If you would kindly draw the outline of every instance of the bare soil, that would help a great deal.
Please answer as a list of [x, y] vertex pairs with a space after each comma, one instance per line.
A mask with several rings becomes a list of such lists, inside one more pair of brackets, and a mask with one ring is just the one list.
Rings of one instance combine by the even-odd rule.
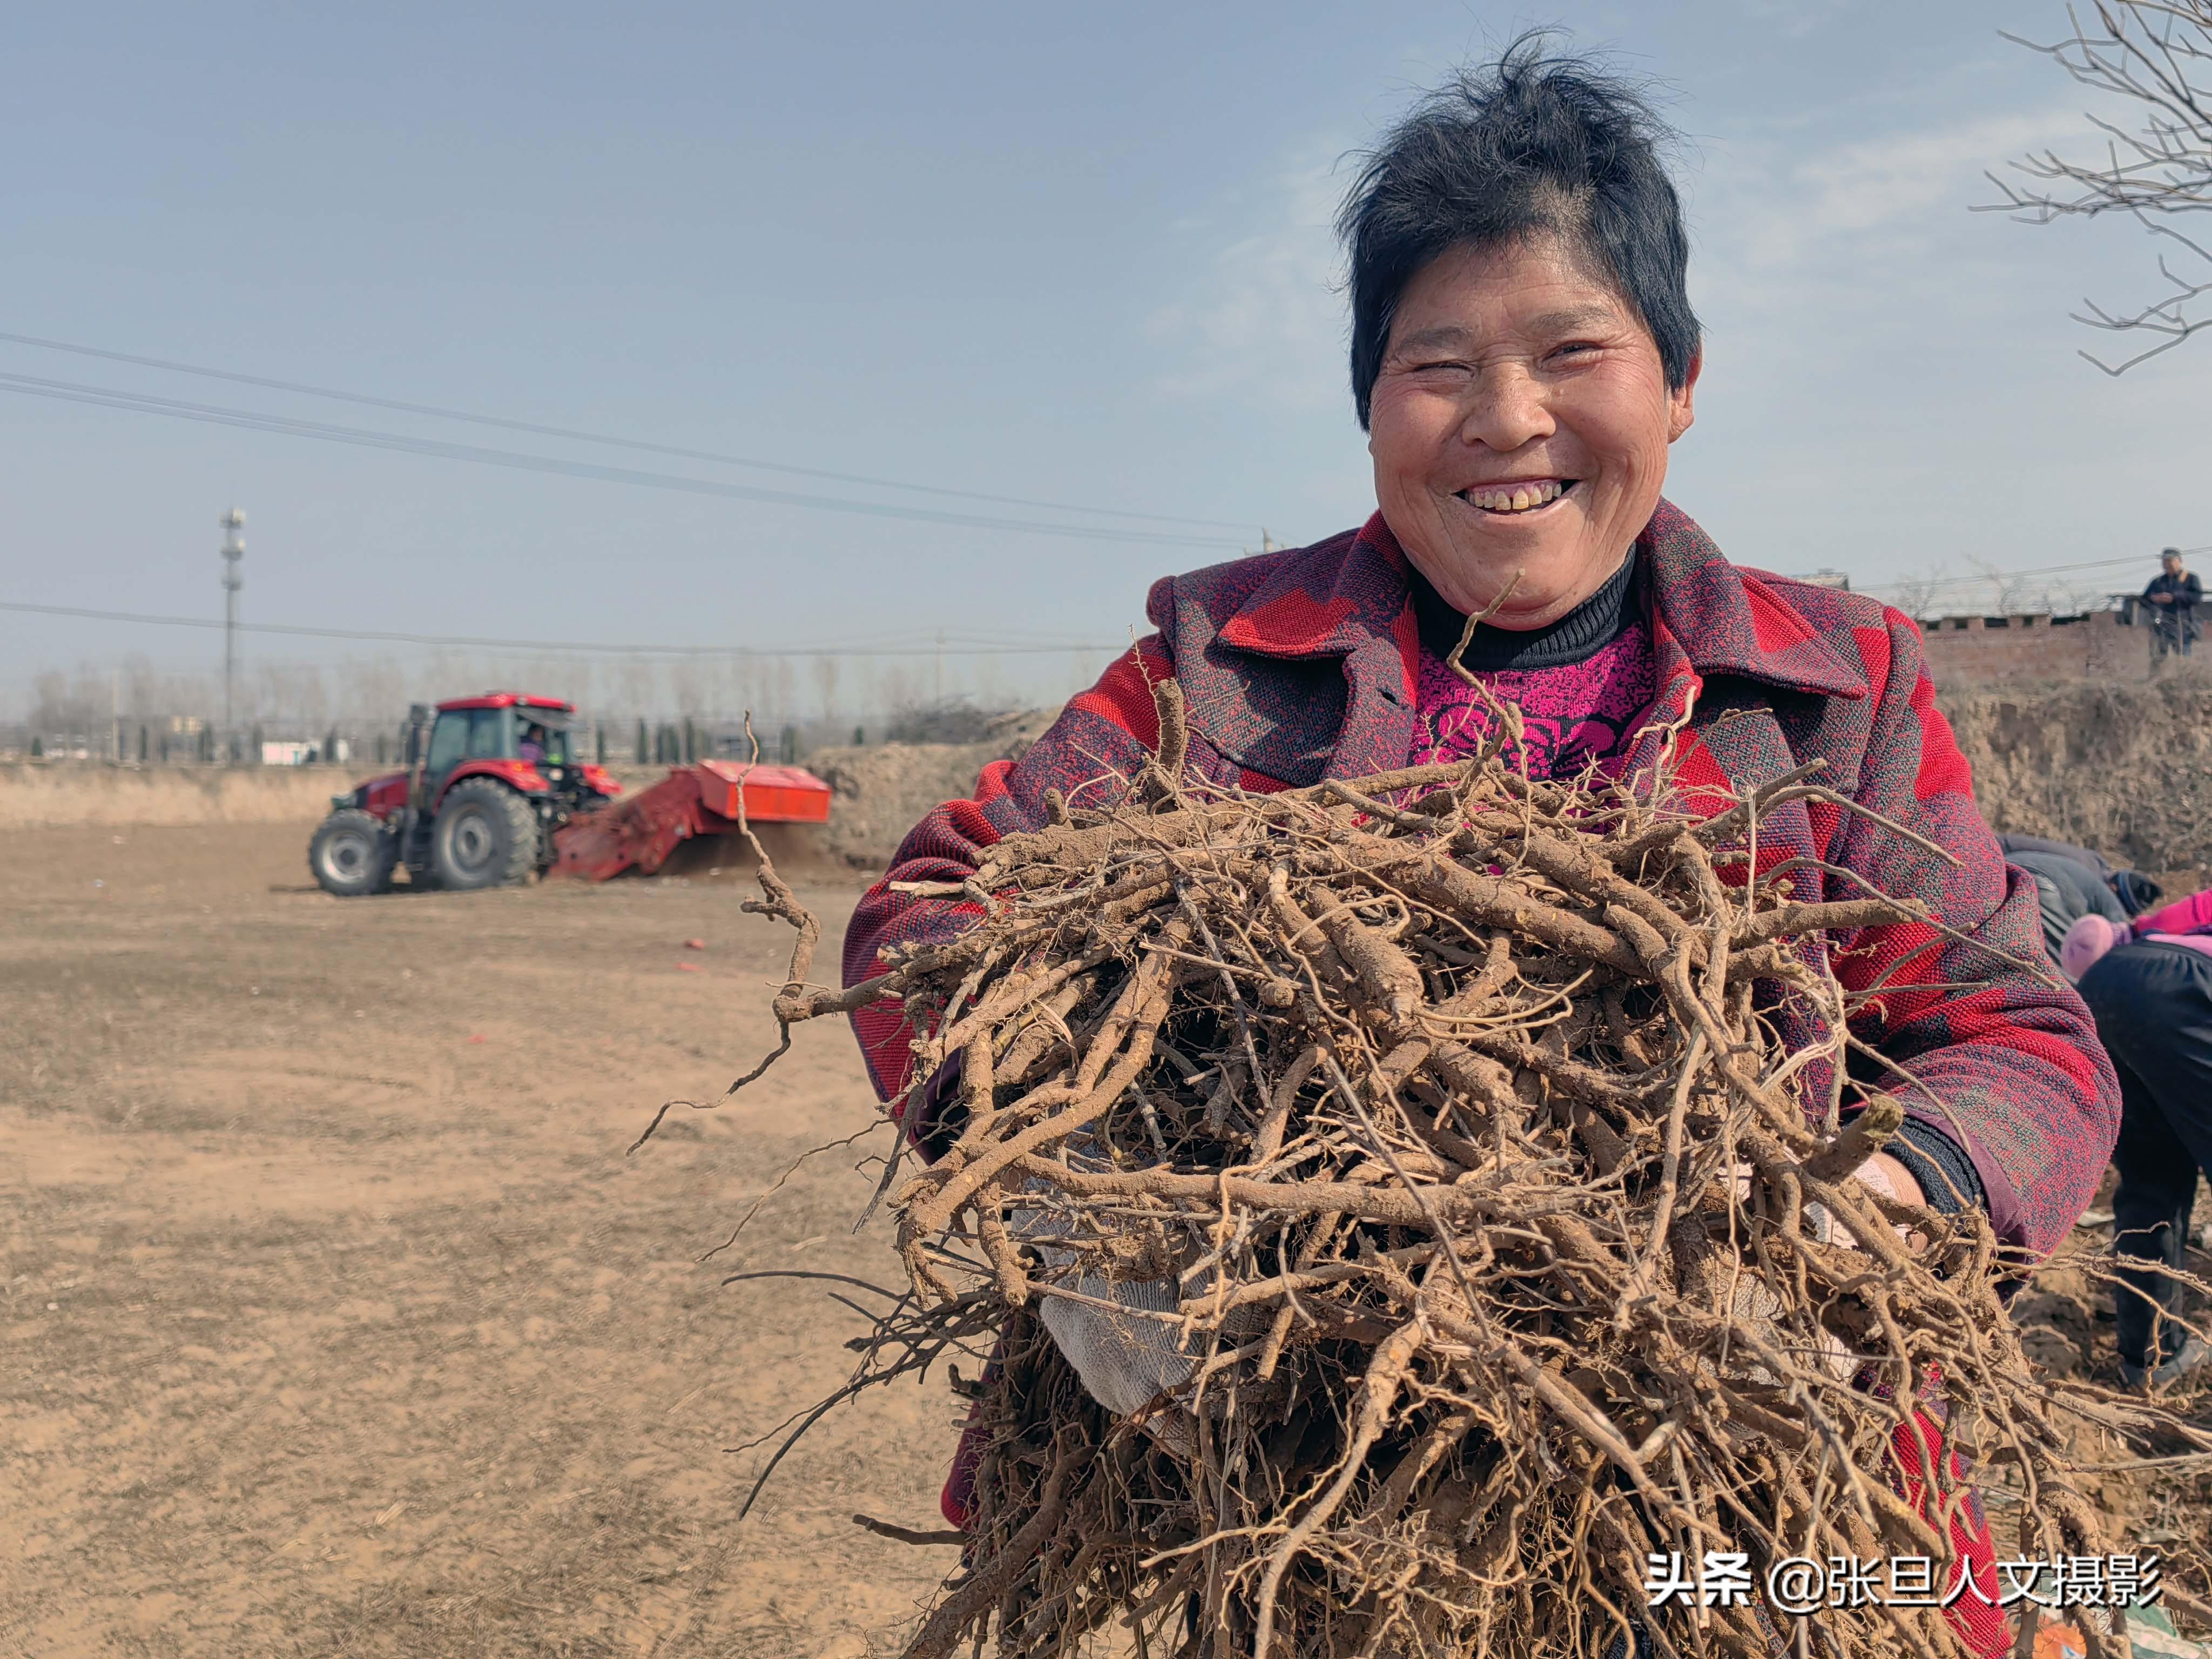
[[2053, 836], [2092, 847], [2119, 862], [2146, 871], [2190, 874], [2192, 890], [2212, 878], [2212, 672], [2195, 664], [2174, 669], [2149, 684], [2073, 684], [1984, 689], [1947, 687], [1939, 701], [1972, 769], [1976, 799], [1997, 830]]
[[[2082, 1493], [2103, 1515], [2115, 1547], [2157, 1553], [2169, 1583], [2202, 1602], [2212, 1597], [2212, 1467], [2179, 1437], [2160, 1432], [2140, 1451], [2079, 1425], [2071, 1437]], [[2013, 1302], [2009, 1310], [2028, 1358], [2055, 1376], [2085, 1377], [2112, 1389], [2121, 1387], [2111, 1287], [2100, 1267], [2112, 1255], [2111, 1191], [2115, 1178], [2109, 1170], [2094, 1206]], [[2020, 1511], [2016, 1479], [2000, 1470], [1984, 1483], [2000, 1557], [2016, 1552]], [[2198, 1373], [2166, 1392], [2164, 1401], [2183, 1422], [2212, 1432], [2212, 1378]], [[2196, 1213], [2199, 1225], [2184, 1265], [2199, 1279], [2212, 1279], [2212, 1253], [2203, 1248], [2212, 1206], [2201, 1177]], [[2191, 1612], [2177, 1618], [2184, 1631], [2201, 1640], [2211, 1634]], [[2185, 1314], [2201, 1327], [2206, 1316], [2200, 1297], [2186, 1297]]]
[[[788, 933], [737, 908], [753, 886], [721, 847], [687, 847], [666, 878], [340, 902], [311, 886], [306, 824], [16, 830], [0, 884], [0, 1003], [10, 1014], [0, 1068], [0, 1655], [729, 1656], [756, 1659], [851, 1659], [896, 1652], [953, 1553], [884, 1542], [849, 1523], [856, 1509], [927, 1529], [963, 1407], [935, 1381], [846, 1406], [799, 1444], [747, 1519], [738, 1510], [767, 1453], [734, 1450], [835, 1389], [861, 1320], [809, 1281], [723, 1286], [728, 1272], [794, 1267], [895, 1280], [884, 1234], [850, 1231], [868, 1182], [854, 1167], [882, 1137], [800, 1168], [728, 1252], [701, 1260], [799, 1154], [876, 1121], [855, 1053], [836, 1030], [807, 1029], [769, 1076], [715, 1112], [679, 1112], [634, 1157], [624, 1152], [663, 1099], [711, 1100], [773, 1042], [765, 988], [781, 975]], [[2059, 1369], [2116, 1377], [2107, 1299], [2063, 1255], [2014, 1304], [2030, 1353]], [[2212, 1511], [2212, 1473], [2114, 1471], [2098, 1492], [2130, 1541], [2170, 1553], [2181, 1583], [2206, 1587], [2191, 1549]], [[779, 844], [828, 933], [818, 961], [830, 972], [858, 884]], [[2109, 1233], [2085, 1226], [2069, 1251], [2104, 1248]]]
[[1060, 709], [1014, 711], [992, 720], [985, 738], [969, 743], [892, 743], [867, 747], [825, 747], [809, 753], [805, 764], [831, 786], [836, 799], [829, 823], [817, 834], [821, 855], [844, 867], [878, 872], [888, 866], [908, 830], [941, 803], [972, 794], [981, 769], [999, 759], [1018, 759], [1057, 718]]
[[[712, 1099], [773, 1041], [762, 987], [781, 972], [786, 931], [737, 910], [750, 883], [720, 876], [336, 902], [307, 883], [305, 824], [16, 832], [0, 890], [0, 1401], [7, 1499], [0, 1507], [0, 1653], [30, 1655], [862, 1655], [893, 1650], [952, 1554], [881, 1541], [849, 1523], [854, 1509], [929, 1528], [959, 1413], [940, 1382], [862, 1400], [802, 1442], [747, 1520], [738, 1510], [764, 1453], [732, 1451], [836, 1386], [860, 1320], [811, 1282], [722, 1286], [729, 1271], [790, 1267], [890, 1278], [883, 1237], [852, 1234], [868, 1144], [815, 1160], [790, 1179], [734, 1249], [702, 1263], [749, 1202], [805, 1149], [868, 1127], [875, 1109], [850, 1043], [815, 1030], [763, 1082], [716, 1113], [681, 1113], [635, 1157], [624, 1151], [664, 1098]], [[825, 963], [856, 889], [815, 886], [805, 894], [832, 927]]]

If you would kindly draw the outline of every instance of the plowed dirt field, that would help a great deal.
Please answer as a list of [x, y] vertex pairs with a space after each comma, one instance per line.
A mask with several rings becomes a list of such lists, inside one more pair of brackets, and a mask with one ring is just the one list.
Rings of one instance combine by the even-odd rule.
[[[765, 1079], [714, 1112], [679, 1112], [635, 1156], [625, 1151], [664, 1099], [712, 1100], [772, 1043], [765, 988], [781, 976], [788, 933], [738, 908], [753, 884], [703, 845], [685, 850], [684, 878], [334, 902], [307, 880], [307, 825], [12, 831], [0, 899], [0, 1656], [714, 1656], [738, 1659], [849, 1659], [896, 1652], [953, 1553], [884, 1542], [850, 1524], [854, 1510], [927, 1529], [960, 1413], [942, 1383], [866, 1397], [828, 1417], [787, 1458], [747, 1519], [738, 1511], [768, 1453], [744, 1447], [836, 1388], [859, 1319], [817, 1282], [721, 1283], [731, 1272], [797, 1269], [896, 1279], [884, 1231], [852, 1232], [884, 1132], [793, 1173], [732, 1248], [702, 1261], [802, 1153], [878, 1121], [854, 1048], [841, 1030], [810, 1028]], [[2168, 1554], [2172, 1581], [2203, 1593], [2202, 1535], [2212, 1483], [2199, 1458], [2136, 1470], [2117, 1448], [2091, 1488], [2129, 1543]], [[2014, 1306], [2036, 1356], [2060, 1371], [2116, 1374], [2106, 1297], [2062, 1259]], [[817, 972], [833, 974], [855, 887], [828, 878], [801, 890], [826, 924]], [[2018, 1516], [1991, 1490], [2002, 1540]], [[2068, 1249], [2105, 1248], [2094, 1220]], [[2211, 1392], [2182, 1403], [2203, 1422]]]
[[[780, 975], [788, 934], [737, 908], [750, 882], [721, 877], [334, 902], [307, 882], [304, 826], [15, 832], [0, 888], [0, 1652], [34, 1656], [458, 1655], [858, 1656], [895, 1648], [952, 1553], [880, 1541], [849, 1523], [854, 1509], [930, 1528], [957, 1406], [941, 1385], [870, 1397], [830, 1418], [791, 1455], [750, 1518], [738, 1513], [763, 1451], [731, 1452], [836, 1387], [857, 1318], [811, 1283], [721, 1285], [730, 1271], [797, 1267], [889, 1279], [896, 1269], [881, 1231], [852, 1236], [870, 1141], [802, 1168], [728, 1252], [700, 1260], [802, 1151], [867, 1127], [874, 1103], [842, 1033], [812, 1030], [767, 1079], [716, 1113], [681, 1114], [635, 1157], [624, 1151], [664, 1098], [712, 1099], [773, 1040], [761, 986]], [[807, 890], [830, 928], [819, 960], [832, 973], [854, 888]]]

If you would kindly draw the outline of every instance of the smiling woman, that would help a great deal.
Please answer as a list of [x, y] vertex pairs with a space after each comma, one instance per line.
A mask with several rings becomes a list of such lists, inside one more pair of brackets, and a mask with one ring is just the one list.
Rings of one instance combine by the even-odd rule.
[[1510, 630], [1542, 627], [1589, 597], [1622, 563], [1658, 501], [1668, 446], [1690, 427], [1700, 333], [1686, 289], [1687, 248], [1675, 191], [1656, 154], [1658, 124], [1626, 89], [1577, 63], [1545, 62], [1523, 51], [1485, 77], [1468, 76], [1425, 100], [1369, 161], [1340, 217], [1351, 261], [1354, 407], [1369, 432], [1381, 513], [1409, 561], [1450, 602]]
[[1434, 258], [1406, 286], [1370, 398], [1370, 444], [1379, 507], [1407, 558], [1445, 599], [1505, 630], [1523, 631], [1556, 621], [1590, 596], [1623, 564], [1658, 501], [1668, 446], [1690, 427], [1696, 359], [1681, 385], [1669, 386], [1653, 338], [1631, 306], [1589, 276], [1559, 236], [1545, 234], [1494, 250], [1461, 246]]
[[[1662, 493], [1670, 447], [1690, 428], [1700, 362], [1679, 203], [1657, 154], [1658, 124], [1632, 91], [1590, 66], [1527, 45], [1425, 100], [1373, 154], [1339, 220], [1350, 256], [1353, 404], [1370, 441], [1378, 511], [1361, 527], [1315, 544], [1163, 580], [1150, 594], [1153, 632], [1080, 698], [1021, 760], [986, 768], [973, 798], [944, 805], [909, 834], [889, 876], [858, 907], [847, 936], [847, 983], [873, 975], [884, 948], [945, 939], [981, 914], [974, 902], [917, 895], [909, 884], [966, 882], [991, 844], [1067, 810], [1118, 800], [1159, 738], [1153, 686], [1172, 678], [1188, 714], [1184, 777], [1200, 787], [1264, 792], [1470, 756], [1494, 740], [1534, 779], [1601, 771], [1637, 789], [1735, 797], [1812, 765], [1863, 811], [1778, 801], [1745, 853], [1809, 901], [1886, 894], [1923, 904], [1929, 920], [1842, 929], [1805, 948], [1861, 1000], [1850, 1024], [1864, 1066], [1839, 1079], [1820, 1060], [1795, 1073], [1809, 1119], [1895, 1091], [1905, 1126], [1858, 1174], [1891, 1195], [1948, 1212], [1984, 1207], [2000, 1243], [2029, 1256], [2051, 1251], [2084, 1207], [2108, 1159], [2118, 1123], [2118, 1085], [2078, 996], [2045, 971], [2035, 887], [2008, 866], [1973, 801], [1967, 768], [1939, 713], [1912, 623], [1868, 598], [1735, 567]], [[902, 1097], [914, 1032], [881, 1003], [854, 1018], [866, 1058], [885, 1099]], [[1942, 1407], [1934, 1397], [1893, 1443], [1897, 1488], [1920, 1496]], [[1972, 1504], [1952, 1511], [1949, 1541], [1980, 1584], [1994, 1582], [1989, 1534]], [[1972, 1652], [1993, 1656], [2008, 1645], [2002, 1616], [1967, 1597], [1948, 1616]], [[1818, 1014], [1778, 991], [1766, 1014], [1792, 1050], [1816, 1045]], [[904, 1121], [927, 1150], [943, 1078], [903, 1097]]]

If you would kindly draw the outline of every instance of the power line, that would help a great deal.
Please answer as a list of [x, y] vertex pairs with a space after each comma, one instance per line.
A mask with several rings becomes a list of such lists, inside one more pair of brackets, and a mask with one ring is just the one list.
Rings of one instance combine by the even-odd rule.
[[2058, 565], [1899, 580], [1869, 586], [1867, 592], [1885, 592], [1902, 587], [1934, 588], [1976, 586], [2026, 577], [2081, 572], [2143, 563], [2144, 555], [2130, 557], [2098, 561], [2086, 561]]
[[[1996, 570], [1961, 575], [1934, 577], [1921, 580], [1903, 580], [1870, 585], [1864, 592], [1893, 592], [1903, 588], [1926, 589], [1980, 586], [2032, 576], [2077, 573], [2132, 566], [2139, 568], [2159, 556], [2149, 553], [2121, 557], [2024, 568]], [[2185, 556], [2212, 552], [2212, 544], [2174, 550]]]
[[1158, 523], [1241, 531], [1250, 527], [1239, 522], [1091, 507], [1040, 499], [992, 494], [775, 462], [356, 392], [1, 331], [1, 342], [438, 418], [648, 453], [859, 485], [1006, 505]]
[[[944, 644], [759, 647], [756, 646], [656, 646], [590, 641], [434, 635], [390, 630], [350, 629], [242, 622], [235, 624], [240, 632], [448, 648], [512, 649], [551, 653], [617, 654], [634, 657], [839, 658], [948, 655], [985, 656], [1117, 653], [1128, 648], [1127, 642], [1064, 641], [1046, 643], [962, 645], [956, 640]], [[0, 611], [148, 625], [221, 629], [226, 625], [222, 619], [161, 615], [0, 600]]]
[[1024, 520], [860, 501], [454, 443], [11, 374], [0, 374], [0, 392], [442, 459], [634, 486], [860, 515], [1110, 543], [1214, 549], [1242, 548], [1236, 539]]

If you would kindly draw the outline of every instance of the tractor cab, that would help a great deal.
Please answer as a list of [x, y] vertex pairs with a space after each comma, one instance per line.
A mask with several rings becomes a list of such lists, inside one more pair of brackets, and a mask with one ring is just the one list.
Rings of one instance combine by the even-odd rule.
[[310, 866], [325, 890], [345, 896], [383, 890], [403, 864], [414, 881], [459, 890], [526, 880], [552, 863], [551, 833], [574, 816], [604, 804], [621, 788], [602, 768], [581, 757], [573, 704], [507, 691], [411, 708], [403, 735], [403, 770], [368, 781], [332, 803], [335, 809], [311, 844]]
[[532, 769], [554, 793], [574, 793], [585, 783], [580, 757], [574, 753], [570, 708], [532, 699], [502, 706], [487, 698], [441, 705], [428, 735], [422, 786], [434, 801], [456, 771], [470, 762], [506, 762]]

